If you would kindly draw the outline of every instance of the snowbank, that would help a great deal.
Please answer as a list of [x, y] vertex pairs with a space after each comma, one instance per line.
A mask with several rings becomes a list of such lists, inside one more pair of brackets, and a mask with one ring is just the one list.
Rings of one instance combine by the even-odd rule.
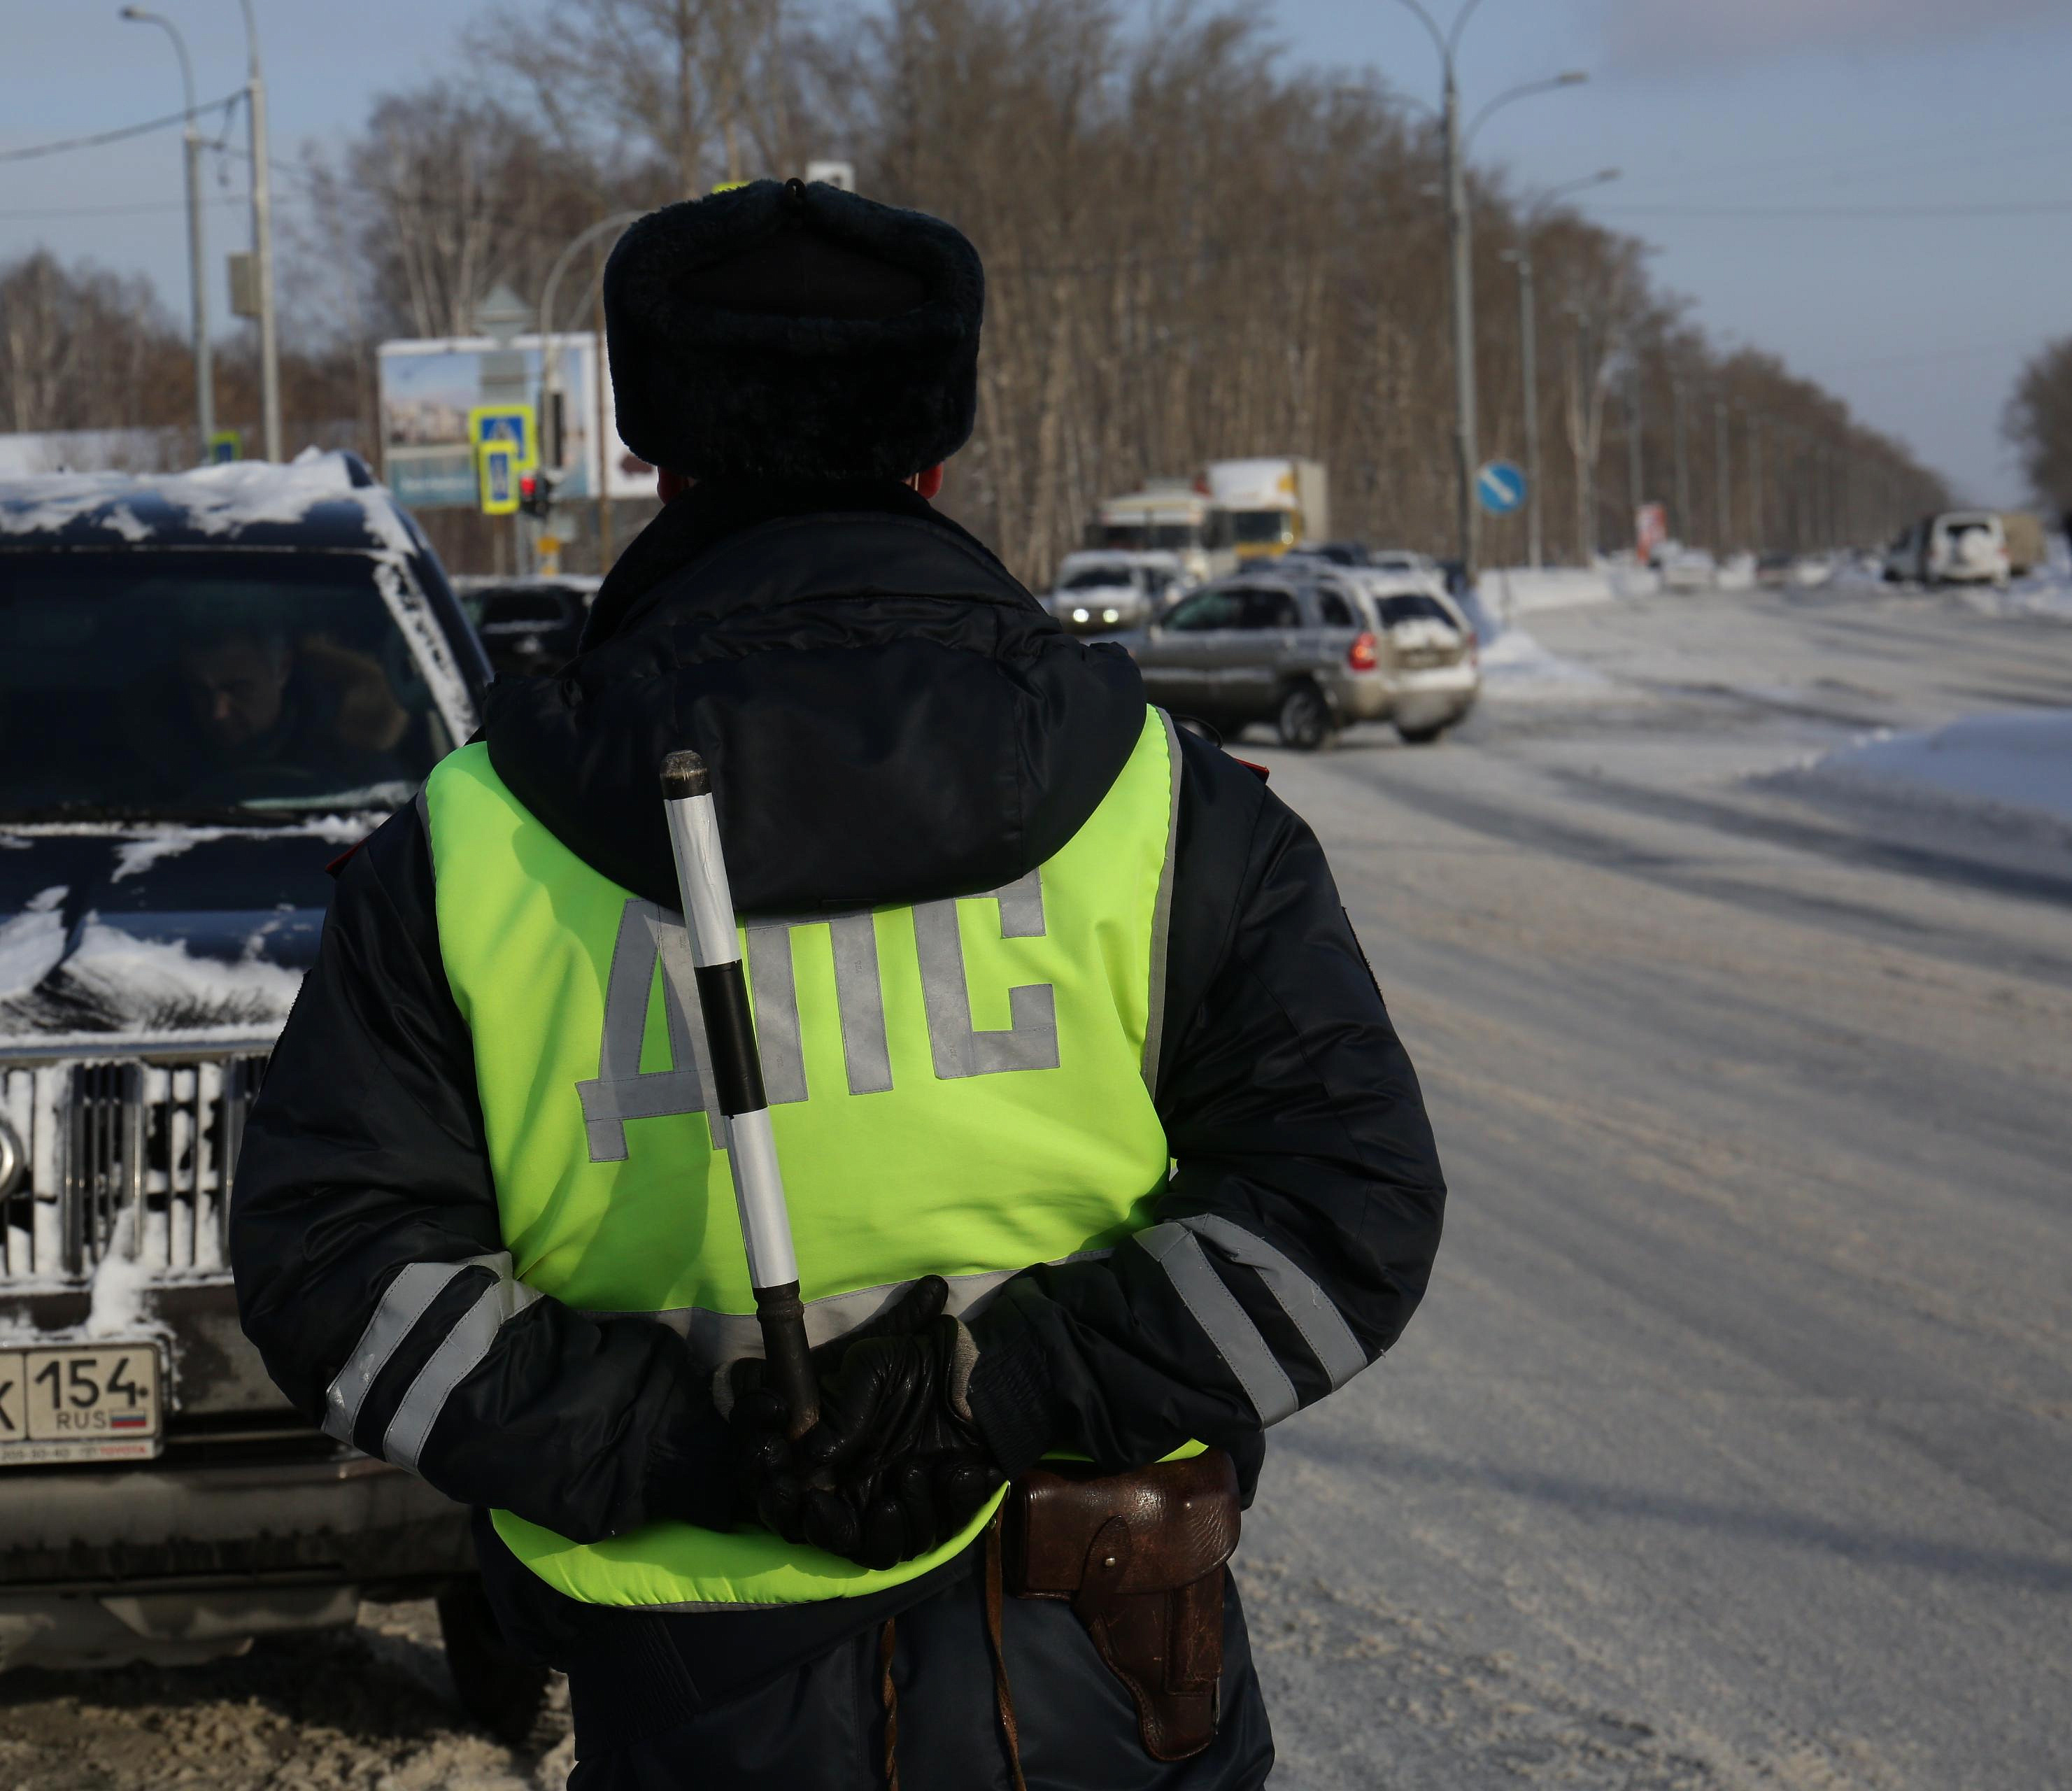
[[1930, 732], [1881, 735], [1827, 756], [1799, 774], [1836, 789], [1887, 796], [1915, 796], [1939, 804], [1980, 805], [2072, 826], [2072, 710], [1967, 717]]
[[1490, 611], [1505, 619], [1537, 611], [1602, 604], [1656, 594], [1661, 587], [1659, 576], [1649, 569], [1606, 564], [1592, 567], [1493, 568], [1485, 571], [1478, 582], [1478, 595]]
[[1974, 609], [1993, 616], [2032, 616], [2072, 622], [2072, 576], [2060, 568], [2039, 569], [2000, 590], [1990, 587], [1955, 587], [1955, 594]]
[[1564, 700], [1601, 695], [1610, 688], [1610, 680], [1590, 667], [1548, 652], [1529, 632], [1511, 627], [1484, 648], [1481, 654], [1483, 700], [1511, 701]]

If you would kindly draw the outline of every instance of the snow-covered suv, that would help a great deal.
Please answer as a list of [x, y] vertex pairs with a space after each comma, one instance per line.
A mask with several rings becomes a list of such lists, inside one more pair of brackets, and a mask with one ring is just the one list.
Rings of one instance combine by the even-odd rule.
[[464, 1513], [410, 1476], [335, 1444], [283, 1402], [240, 1331], [223, 1244], [240, 1136], [270, 1048], [317, 945], [330, 887], [326, 864], [411, 796], [438, 758], [471, 733], [488, 667], [422, 535], [354, 458], [310, 455], [290, 466], [234, 465], [162, 477], [60, 476], [0, 482], [0, 1665], [203, 1658], [265, 1631], [352, 1620], [363, 1591], [450, 1588], [473, 1571]]

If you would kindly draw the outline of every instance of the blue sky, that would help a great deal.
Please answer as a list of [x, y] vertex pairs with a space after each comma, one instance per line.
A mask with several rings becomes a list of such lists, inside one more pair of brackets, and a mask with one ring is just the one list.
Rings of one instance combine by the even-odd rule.
[[[2072, 4], [2059, 0], [1484, 0], [1464, 35], [1460, 71], [1469, 105], [1560, 68], [1589, 69], [1590, 85], [1525, 101], [1493, 117], [1476, 148], [1523, 185], [1552, 185], [1608, 165], [1625, 170], [1622, 182], [1587, 197], [1585, 209], [1656, 245], [1655, 270], [1720, 339], [1767, 348], [1842, 393], [1864, 418], [1902, 436], [1972, 497], [2012, 501], [2020, 483], [1998, 437], [1999, 414], [2022, 358], [2047, 337], [2072, 332]], [[476, 0], [259, 0], [278, 156], [354, 126], [376, 90], [453, 67], [456, 34]], [[0, 257], [45, 241], [62, 253], [150, 274], [182, 311], [187, 290], [177, 134], [167, 133], [81, 153], [0, 166]], [[89, 131], [173, 110], [179, 101], [171, 49], [160, 31], [117, 21], [116, 0], [0, 0], [8, 53], [0, 79], [0, 149]], [[1400, 0], [1278, 0], [1263, 9], [1297, 61], [1338, 69], [1372, 65], [1408, 92], [1437, 92], [1437, 55]], [[187, 35], [204, 97], [227, 93], [243, 80], [243, 39], [236, 0], [158, 0]], [[243, 245], [241, 189], [228, 188], [210, 211], [212, 251]], [[1456, 0], [1429, 0], [1447, 19]]]

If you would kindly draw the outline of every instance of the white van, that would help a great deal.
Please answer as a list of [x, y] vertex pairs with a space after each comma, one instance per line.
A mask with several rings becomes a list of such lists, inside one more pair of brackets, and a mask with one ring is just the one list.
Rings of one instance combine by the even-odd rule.
[[1996, 512], [1964, 509], [1926, 516], [1901, 532], [1884, 551], [1884, 576], [1889, 582], [1915, 582], [1930, 586], [1943, 583], [2007, 583], [2010, 576], [2010, 555], [2004, 524]]

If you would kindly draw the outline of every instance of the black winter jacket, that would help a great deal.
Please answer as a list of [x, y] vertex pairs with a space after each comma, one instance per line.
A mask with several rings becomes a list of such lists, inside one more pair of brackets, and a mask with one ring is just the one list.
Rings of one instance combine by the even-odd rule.
[[[902, 487], [769, 492], [706, 485], [681, 496], [629, 548], [600, 593], [579, 658], [561, 678], [503, 681], [491, 690], [483, 737], [498, 772], [537, 817], [600, 871], [672, 908], [676, 896], [653, 778], [664, 750], [694, 742], [713, 762], [733, 890], [745, 912], [905, 902], [997, 888], [1050, 856], [1098, 805], [1139, 735], [1145, 698], [1125, 653], [1066, 636], [989, 552]], [[976, 1317], [972, 1405], [997, 1454], [1014, 1468], [1055, 1447], [1116, 1468], [1145, 1463], [1194, 1436], [1231, 1449], [1253, 1483], [1266, 1423], [1314, 1400], [1394, 1342], [1422, 1295], [1439, 1237], [1444, 1187], [1416, 1083], [1310, 831], [1246, 766], [1186, 733], [1157, 1105], [1177, 1166], [1159, 1212], [1161, 1246], [1026, 1270]], [[343, 867], [320, 952], [274, 1054], [237, 1168], [231, 1247], [244, 1325], [282, 1390], [306, 1414], [378, 1454], [405, 1394], [483, 1293], [507, 1278], [467, 1031], [441, 965], [429, 845], [414, 807], [393, 817]], [[508, 1509], [575, 1539], [598, 1539], [664, 1517], [723, 1526], [733, 1520], [728, 1435], [685, 1344], [655, 1321], [587, 1317], [549, 1298], [517, 1300], [438, 1406], [414, 1467], [457, 1501]], [[348, 1400], [334, 1385], [372, 1324], [396, 1339], [384, 1366]], [[384, 1300], [413, 1264], [431, 1295]]]

